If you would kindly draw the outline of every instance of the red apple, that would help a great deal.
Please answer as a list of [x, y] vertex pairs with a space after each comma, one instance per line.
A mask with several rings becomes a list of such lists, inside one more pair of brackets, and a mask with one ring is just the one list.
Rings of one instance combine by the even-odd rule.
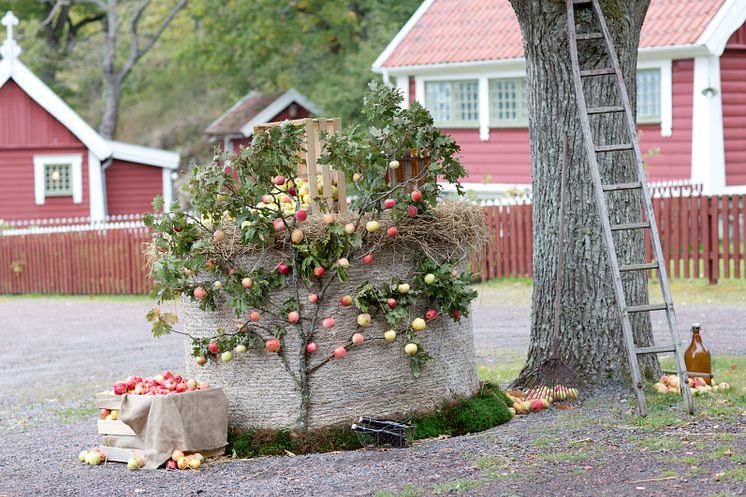
[[302, 222], [306, 220], [308, 216], [307, 211], [302, 209], [301, 209], [296, 212], [295, 216], [297, 221]]
[[139, 379], [134, 376], [130, 376], [125, 379], [125, 385], [126, 383], [128, 389], [130, 390], [134, 389], [137, 384]]
[[427, 310], [425, 314], [425, 318], [428, 322], [434, 319], [438, 316], [438, 314], [437, 310], [431, 308]]
[[407, 207], [407, 215], [410, 217], [416, 217], [418, 213], [418, 209], [416, 206], [412, 205], [411, 205]]
[[296, 196], [297, 192], [295, 188], [293, 187], [291, 187], [287, 189], [287, 194], [291, 196]]
[[385, 209], [389, 209], [393, 208], [396, 202], [395, 199], [386, 199], [384, 202], [384, 207]]
[[213, 234], [213, 238], [215, 242], [220, 242], [224, 240], [225, 238], [225, 232], [222, 230], [215, 230]]
[[281, 347], [281, 342], [277, 339], [271, 339], [266, 342], [265, 346], [268, 351], [272, 353], [275, 353], [279, 351]]
[[113, 384], [113, 390], [115, 395], [121, 395], [127, 393], [127, 385], [123, 382], [118, 382]]
[[215, 354], [218, 353], [219, 349], [219, 347], [218, 343], [213, 341], [208, 344], [208, 349], [211, 353]]
[[334, 327], [335, 321], [333, 318], [329, 317], [322, 320], [322, 326], [327, 329], [330, 329]]
[[369, 265], [373, 264], [374, 260], [374, 257], [372, 253], [366, 254], [368, 255], [363, 256], [362, 260], [363, 264], [368, 265]]
[[111, 414], [111, 410], [105, 408], [101, 408], [103, 409], [100, 409], [100, 418], [103, 419], [104, 419]]
[[288, 275], [290, 271], [289, 267], [285, 262], [281, 262], [277, 267], [278, 272], [283, 275]]
[[257, 322], [260, 320], [260, 316], [259, 312], [255, 311], [252, 311], [250, 314], [250, 320], [253, 322]]
[[320, 278], [321, 276], [322, 278], [325, 273], [325, 269], [323, 267], [320, 266], [316, 267], [315, 267], [313, 272], [315, 276]]
[[171, 459], [167, 461], [166, 465], [167, 469], [176, 470], [177, 468], [177, 461], [175, 461], [172, 459]]
[[181, 393], [185, 392], [187, 389], [187, 387], [185, 383], [177, 383], [175, 387], [176, 392]]
[[357, 345], [361, 345], [364, 341], [364, 335], [361, 333], [357, 333], [353, 334], [352, 339], [353, 344]]
[[285, 229], [285, 224], [283, 220], [279, 218], [273, 221], [273, 226], [275, 231], [279, 232]]
[[456, 309], [451, 309], [451, 315], [454, 320], [458, 321], [460, 318], [460, 312]]
[[317, 303], [319, 296], [318, 298], [318, 294], [314, 293], [310, 293], [308, 296], [308, 301], [313, 304]]
[[273, 181], [275, 185], [280, 186], [285, 184], [285, 179], [283, 176], [279, 175], [275, 177]]
[[333, 352], [333, 357], [336, 359], [341, 359], [347, 356], [347, 350], [343, 347], [337, 347]]
[[353, 303], [353, 299], [351, 295], [346, 295], [340, 298], [340, 305], [345, 306], [345, 307], [349, 306]]
[[200, 286], [201, 287], [196, 287], [193, 292], [194, 297], [198, 300], [202, 300], [207, 297], [207, 292], [204, 288]]
[[294, 324], [299, 322], [300, 320], [300, 316], [298, 312], [296, 311], [293, 311], [289, 312], [287, 317], [289, 322]]
[[535, 399], [530, 402], [530, 410], [536, 412], [541, 411], [545, 406], [542, 400], [543, 399]]
[[394, 309], [397, 305], [397, 303], [396, 299], [392, 298], [389, 298], [387, 301], [387, 305], [390, 309]]
[[173, 377], [173, 373], [167, 370], [162, 374], [163, 378], [164, 379], [168, 379]]
[[273, 203], [273, 199], [272, 196], [268, 195], [263, 195], [261, 198], [262, 203], [268, 205]]
[[392, 226], [388, 228], [386, 232], [389, 237], [396, 237], [398, 234], [398, 229], [396, 226]]
[[306, 344], [306, 349], [308, 353], [312, 353], [316, 351], [317, 349], [317, 344], [313, 342]]
[[421, 191], [417, 190], [416, 190], [411, 193], [411, 197], [412, 201], [417, 202], [421, 201], [423, 196]]

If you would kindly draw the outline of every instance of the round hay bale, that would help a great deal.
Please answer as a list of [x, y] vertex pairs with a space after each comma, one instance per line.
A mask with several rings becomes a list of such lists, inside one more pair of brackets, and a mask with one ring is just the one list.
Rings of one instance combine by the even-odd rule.
[[[384, 317], [374, 315], [372, 325], [361, 329], [356, 322], [358, 311], [354, 306], [343, 307], [338, 304], [342, 295], [354, 295], [358, 285], [365, 281], [378, 285], [387, 283], [394, 277], [408, 282], [414, 275], [418, 250], [398, 244], [390, 244], [377, 251], [374, 265], [365, 266], [356, 261], [350, 267], [348, 279], [342, 283], [337, 280], [330, 284], [324, 300], [315, 305], [301, 300], [302, 319], [312, 319], [317, 304], [321, 307], [314, 337], [319, 349], [308, 357], [311, 367], [328, 357], [335, 348], [347, 343], [353, 333], [362, 332], [367, 340], [361, 345], [351, 347], [346, 358], [331, 360], [313, 372], [309, 378], [310, 398], [307, 428], [312, 429], [351, 421], [362, 414], [377, 417], [401, 416], [436, 409], [446, 401], [472, 396], [480, 388], [476, 371], [471, 318], [462, 316], [458, 322], [443, 314], [428, 324], [427, 330], [418, 334], [422, 347], [432, 356], [417, 379], [412, 376], [409, 359], [403, 351], [405, 339], [400, 335], [394, 343], [385, 341], [382, 334], [388, 329]], [[224, 389], [230, 403], [230, 422], [232, 427], [279, 429], [295, 429], [301, 416], [301, 389], [290, 373], [298, 375], [300, 358], [303, 353], [303, 343], [282, 317], [264, 315], [261, 324], [289, 327], [283, 339], [287, 358], [286, 365], [278, 354], [254, 350], [238, 355], [229, 363], [210, 361], [203, 367], [197, 366], [192, 355], [191, 340], [185, 340], [187, 375]], [[184, 331], [196, 337], [214, 337], [217, 328], [235, 329], [236, 318], [233, 309], [220, 302], [215, 312], [203, 312], [190, 298], [183, 298]], [[256, 267], [275, 268], [284, 255], [276, 251], [262, 255], [248, 254], [237, 257], [237, 267], [248, 269]], [[279, 309], [282, 303], [294, 294], [291, 285], [271, 294], [267, 309]], [[426, 305], [422, 302], [410, 308], [410, 319], [424, 315]], [[326, 317], [334, 317], [336, 324], [331, 330], [322, 328], [319, 321]], [[438, 253], [457, 252], [457, 247], [439, 247]]]

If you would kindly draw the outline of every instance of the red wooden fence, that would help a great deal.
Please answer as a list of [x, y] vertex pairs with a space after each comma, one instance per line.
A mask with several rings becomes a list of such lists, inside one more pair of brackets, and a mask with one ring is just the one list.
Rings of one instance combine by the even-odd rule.
[[[152, 287], [145, 271], [144, 245], [151, 239], [150, 231], [142, 224], [141, 216], [117, 216], [100, 223], [86, 223], [81, 219], [24, 222], [0, 227], [0, 294], [36, 293], [89, 294], [145, 294]], [[680, 195], [654, 197], [653, 202], [664, 254], [671, 278], [707, 278], [713, 283], [722, 278], [746, 278], [746, 195], [702, 196], [692, 190]], [[528, 278], [532, 276], [532, 205], [527, 199], [487, 204], [483, 207], [493, 236], [482, 254], [481, 273], [484, 278]], [[646, 233], [647, 250], [650, 255], [650, 238]]]
[[83, 294], [143, 294], [149, 291], [151, 284], [145, 270], [144, 244], [150, 240], [150, 231], [142, 224], [141, 216], [114, 216], [101, 223], [78, 224], [85, 220], [73, 219], [34, 221], [13, 224], [10, 229], [0, 231], [0, 294], [40, 293]]

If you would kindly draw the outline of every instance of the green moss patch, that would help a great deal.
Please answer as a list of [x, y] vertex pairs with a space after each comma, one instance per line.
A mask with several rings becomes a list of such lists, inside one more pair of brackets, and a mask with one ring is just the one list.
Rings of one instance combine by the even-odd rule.
[[[304, 432], [281, 430], [231, 430], [228, 435], [228, 452], [242, 458], [275, 455], [317, 453], [362, 448], [357, 436], [347, 424]], [[437, 411], [414, 416], [407, 420], [416, 426], [415, 439], [424, 439], [446, 435], [453, 436], [482, 431], [509, 421], [512, 417], [508, 409], [508, 399], [496, 384], [484, 383], [477, 394], [471, 398], [447, 404]]]

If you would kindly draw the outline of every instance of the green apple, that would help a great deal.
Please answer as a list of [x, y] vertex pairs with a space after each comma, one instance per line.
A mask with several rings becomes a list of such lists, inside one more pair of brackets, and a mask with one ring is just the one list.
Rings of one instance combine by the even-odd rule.
[[392, 330], [389, 330], [384, 333], [384, 336], [385, 340], [390, 341], [395, 341], [397, 336], [396, 331]]
[[406, 283], [402, 283], [398, 285], [397, 290], [400, 294], [405, 294], [409, 293], [410, 289], [410, 285]]
[[436, 278], [434, 274], [430, 273], [427, 273], [424, 278], [424, 282], [429, 285], [430, 285], [434, 283]]
[[247, 346], [243, 344], [238, 344], [235, 349], [237, 353], [243, 353], [247, 352]]
[[221, 358], [223, 362], [229, 362], [233, 359], [233, 355], [232, 351], [226, 351], [222, 353]]

